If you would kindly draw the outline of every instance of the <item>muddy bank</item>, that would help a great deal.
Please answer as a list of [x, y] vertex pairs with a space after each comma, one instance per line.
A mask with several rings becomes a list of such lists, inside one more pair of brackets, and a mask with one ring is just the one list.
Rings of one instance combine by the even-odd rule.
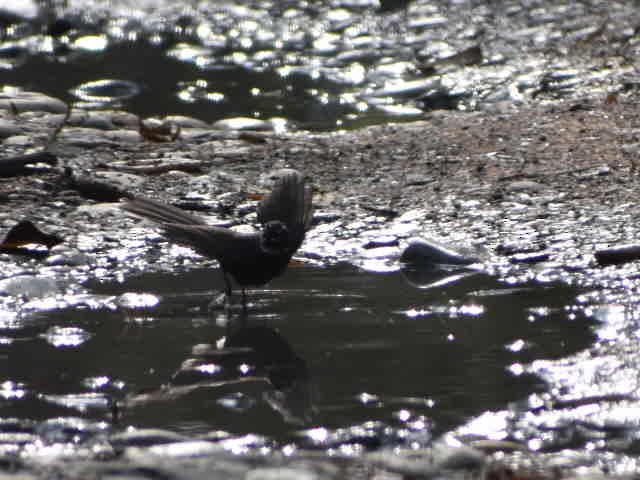
[[[610, 307], [635, 308], [636, 263], [604, 268], [595, 264], [595, 250], [639, 239], [634, 195], [639, 186], [634, 157], [640, 144], [636, 98], [624, 95], [611, 104], [599, 99], [488, 112], [434, 112], [427, 121], [328, 134], [217, 131], [187, 119], [174, 119], [173, 133], [159, 138], [139, 135], [137, 118], [124, 112], [74, 112], [47, 150], [58, 158], [58, 164], [43, 163], [30, 171], [0, 178], [1, 224], [4, 231], [19, 220], [28, 219], [47, 232], [63, 239], [45, 258], [0, 256], [4, 271], [2, 305], [6, 324], [19, 323], [30, 313], [50, 311], [83, 302], [84, 282], [125, 279], [143, 271], [192, 270], [203, 264], [199, 257], [170, 249], [152, 227], [122, 214], [114, 204], [121, 193], [143, 194], [211, 216], [214, 222], [229, 225], [255, 222], [255, 194], [264, 192], [264, 179], [273, 168], [294, 167], [306, 173], [314, 188], [315, 220], [298, 257], [307, 262], [325, 265], [344, 261], [367, 270], [386, 271], [398, 268], [397, 258], [411, 237], [429, 237], [479, 256], [485, 270], [496, 279], [515, 285], [534, 280], [542, 284], [558, 281], [590, 289], [581, 302], [597, 301]], [[509, 409], [489, 415], [513, 414], [519, 441], [533, 451], [548, 438], [548, 423], [575, 425], [577, 417], [585, 439], [597, 438], [603, 432], [620, 432], [620, 413], [638, 401], [626, 382], [637, 370], [637, 339], [633, 314], [623, 324], [608, 324], [608, 339], [554, 364], [539, 362], [520, 367], [550, 383], [550, 392], [529, 399], [531, 406], [516, 414]], [[37, 96], [2, 109], [3, 157], [41, 150], [63, 119], [63, 104]], [[602, 456], [579, 458], [573, 454], [585, 446], [580, 441], [568, 456], [555, 437], [539, 461], [512, 451], [510, 456], [496, 456], [502, 462], [539, 468], [561, 465], [566, 477], [576, 471], [629, 473], [634, 467], [633, 420], [623, 424], [631, 433], [622, 447], [619, 438], [600, 446]], [[370, 475], [436, 475], [442, 465], [425, 462], [431, 451], [406, 464], [383, 454], [366, 459]], [[339, 478], [356, 466], [339, 467], [316, 458], [306, 469], [322, 478]], [[125, 462], [145, 466], [153, 457], [136, 449], [134, 440]], [[613, 414], [595, 420], [579, 410], [585, 402]], [[473, 422], [453, 433], [464, 440], [493, 432], [474, 430]], [[106, 192], [78, 181], [84, 178], [117, 188]], [[471, 453], [463, 457], [480, 469], [490, 464]], [[567, 381], [564, 371], [580, 370], [582, 383]], [[265, 460], [266, 468], [281, 468], [280, 458]], [[513, 449], [514, 445], [489, 444], [489, 449]], [[594, 370], [611, 368], [616, 375], [598, 375]], [[547, 407], [553, 422], [539, 412]], [[249, 468], [244, 462], [239, 470], [243, 476]], [[193, 455], [204, 455], [199, 443]], [[174, 464], [158, 469], [173, 472]], [[534, 421], [526, 412], [539, 414]]]
[[[637, 188], [636, 158], [639, 147], [637, 104], [633, 97], [623, 97], [610, 104], [601, 99], [491, 112], [434, 112], [427, 121], [328, 134], [252, 134], [193, 127], [185, 118], [177, 140], [159, 142], [146, 140], [138, 133], [136, 119], [122, 112], [74, 113], [49, 149], [60, 160], [56, 167], [44, 167], [30, 176], [17, 175], [1, 179], [4, 204], [3, 227], [27, 217], [61, 233], [72, 246], [80, 234], [71, 214], [80, 207], [111, 199], [89, 191], [78, 191], [61, 172], [66, 167], [78, 178], [98, 180], [134, 194], [145, 194], [192, 209], [204, 210], [221, 222], [236, 223], [251, 212], [251, 194], [260, 193], [264, 179], [271, 170], [287, 166], [302, 170], [313, 184], [318, 228], [312, 230], [303, 253], [328, 261], [359, 259], [371, 237], [392, 236], [402, 242], [412, 235], [433, 237], [482, 252], [489, 266], [511, 269], [518, 259], [509, 258], [518, 253], [545, 252], [549, 275], [591, 267], [593, 250], [611, 244], [634, 242], [636, 238], [634, 195]], [[4, 110], [4, 122], [14, 130], [4, 138], [4, 156], [38, 151], [64, 115], [24, 112], [16, 115]], [[108, 227], [97, 214], [81, 227], [82, 235], [119, 231], [122, 216], [108, 214]], [[381, 257], [397, 254], [387, 250]]]

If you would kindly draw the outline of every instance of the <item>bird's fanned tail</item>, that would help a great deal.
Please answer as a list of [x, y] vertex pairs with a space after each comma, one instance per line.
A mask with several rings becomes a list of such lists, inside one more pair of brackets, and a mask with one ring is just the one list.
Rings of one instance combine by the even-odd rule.
[[278, 177], [271, 193], [264, 198], [258, 208], [258, 219], [263, 225], [270, 221], [279, 221], [285, 224], [289, 232], [289, 250], [293, 253], [299, 248], [303, 241], [310, 224], [312, 216], [311, 188], [306, 183], [303, 175], [298, 171], [291, 169], [283, 169], [275, 173]]

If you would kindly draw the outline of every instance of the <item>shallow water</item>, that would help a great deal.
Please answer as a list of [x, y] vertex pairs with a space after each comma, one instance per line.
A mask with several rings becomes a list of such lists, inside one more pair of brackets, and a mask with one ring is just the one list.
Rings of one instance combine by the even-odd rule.
[[[4, 83], [43, 92], [88, 109], [123, 108], [143, 116], [188, 115], [208, 122], [241, 116], [262, 120], [277, 119], [270, 127], [330, 130], [421, 118], [434, 109], [472, 110], [588, 96], [604, 97], [607, 92], [623, 93], [634, 88], [632, 60], [638, 47], [634, 39], [638, 13], [631, 2], [518, 1], [496, 2], [419, 0], [394, 2], [325, 0], [314, 2], [247, 1], [223, 2], [149, 2], [76, 0], [65, 2], [24, 1], [36, 12], [22, 21], [0, 12], [0, 60]], [[19, 2], [9, 2], [5, 8], [18, 10]]]
[[[391, 429], [371, 440], [378, 444], [404, 444], [402, 432], [410, 431], [412, 440], [425, 446], [433, 436], [461, 425], [471, 417], [545, 389], [539, 378], [517, 374], [512, 366], [538, 359], [555, 359], [583, 349], [593, 341], [592, 320], [569, 308], [578, 290], [568, 286], [531, 284], [513, 287], [478, 272], [438, 288], [422, 289], [410, 285], [400, 272], [373, 275], [348, 266], [292, 268], [266, 290], [249, 291], [248, 316], [235, 309], [230, 324], [223, 310], [208, 314], [208, 304], [219, 281], [218, 271], [201, 269], [179, 274], [146, 274], [121, 283], [90, 284], [94, 295], [127, 299], [129, 307], [90, 309], [79, 307], [37, 314], [0, 333], [10, 340], [4, 349], [10, 365], [7, 382], [22, 394], [5, 396], [2, 416], [34, 420], [79, 416], [114, 423], [115, 430], [128, 426], [160, 428], [193, 436], [220, 429], [234, 435], [259, 434], [275, 440], [305, 444], [295, 433], [313, 427], [326, 427], [329, 431], [377, 421]], [[153, 304], [156, 297], [160, 300], [157, 306], [133, 308], [134, 303]], [[114, 417], [107, 401], [118, 404], [118, 414]], [[226, 349], [220, 349], [220, 339], [227, 337]]]

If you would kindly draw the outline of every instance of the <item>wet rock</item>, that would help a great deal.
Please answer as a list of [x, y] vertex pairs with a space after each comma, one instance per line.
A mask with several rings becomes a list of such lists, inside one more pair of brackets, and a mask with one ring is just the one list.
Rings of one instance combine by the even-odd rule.
[[0, 109], [15, 111], [19, 113], [29, 111], [37, 111], [53, 113], [66, 113], [68, 106], [60, 100], [35, 92], [24, 92], [17, 89], [4, 87], [6, 88], [0, 92]]
[[4, 22], [11, 23], [17, 21], [32, 20], [36, 18], [39, 12], [39, 8], [38, 3], [32, 0], [3, 0], [2, 5], [0, 5], [0, 24]]
[[481, 451], [465, 446], [454, 447], [443, 444], [437, 444], [431, 449], [421, 451], [396, 453], [392, 451], [384, 451], [372, 453], [367, 456], [368, 461], [389, 471], [403, 475], [411, 476], [416, 475], [420, 478], [430, 478], [440, 474], [445, 478], [451, 478], [443, 473], [448, 472], [457, 472], [466, 474], [470, 471], [478, 471], [486, 465], [486, 457]]
[[169, 122], [183, 128], [211, 129], [210, 125], [205, 122], [201, 120], [190, 117], [184, 116], [179, 116], [175, 115], [173, 116], [167, 116], [162, 119], [163, 122]]
[[2, 144], [6, 146], [21, 147], [29, 147], [34, 145], [34, 141], [31, 137], [24, 135], [17, 135], [6, 138]]
[[83, 197], [102, 202], [114, 202], [123, 197], [129, 196], [133, 190], [146, 180], [142, 177], [136, 175], [123, 172], [104, 171], [96, 174], [76, 173], [69, 168], [65, 169], [65, 179], [69, 187], [80, 193]]
[[429, 91], [423, 95], [417, 100], [420, 107], [421, 108], [426, 111], [437, 110], [453, 110], [458, 109], [462, 101], [470, 95], [468, 92], [460, 91], [453, 91], [443, 88], [438, 88]]
[[408, 283], [416, 287], [424, 289], [440, 286], [444, 284], [455, 282], [470, 275], [476, 275], [480, 272], [466, 267], [479, 262], [478, 258], [465, 256], [431, 240], [419, 239], [413, 239], [400, 256], [401, 271]]
[[156, 429], [140, 429], [138, 430], [128, 431], [110, 436], [110, 442], [113, 446], [122, 448], [127, 447], [135, 447], [148, 446], [178, 442], [188, 439], [179, 434], [166, 430]]
[[401, 255], [400, 260], [407, 268], [428, 269], [436, 269], [442, 266], [449, 265], [456, 265], [461, 266], [470, 265], [479, 261], [477, 258], [465, 256], [438, 243], [432, 240], [420, 239], [412, 239]]
[[13, 136], [19, 135], [23, 132], [22, 128], [18, 127], [14, 122], [3, 119], [0, 119], [0, 140]]
[[395, 82], [383, 88], [376, 90], [369, 94], [370, 97], [377, 98], [383, 97], [406, 98], [416, 98], [422, 95], [428, 95], [428, 92], [433, 91], [441, 85], [439, 80], [435, 79], [418, 79], [420, 80], [408, 81], [401, 81]]
[[434, 180], [432, 178], [426, 175], [418, 174], [411, 174], [407, 175], [405, 185], [408, 186], [420, 186], [425, 185], [429, 183]]
[[37, 277], [29, 275], [19, 275], [17, 276], [0, 280], [0, 295], [20, 296], [27, 299], [38, 298], [55, 295], [61, 293], [62, 289], [60, 284], [54, 279]]
[[139, 143], [143, 141], [138, 132], [127, 130], [118, 130], [102, 131], [91, 128], [77, 127], [64, 129], [60, 135], [67, 144], [79, 147], [83, 147], [94, 148], [101, 145], [110, 145], [119, 146], [124, 143]]
[[213, 123], [213, 128], [223, 130], [252, 130], [259, 131], [272, 130], [273, 128], [272, 124], [267, 121], [246, 117], [234, 117], [236, 118], [231, 118], [219, 120]]
[[63, 266], [67, 267], [90, 266], [95, 264], [95, 258], [84, 253], [76, 251], [67, 252], [51, 255], [46, 260], [46, 264], [50, 266]]
[[298, 468], [280, 467], [266, 467], [255, 469], [247, 473], [245, 479], [248, 480], [317, 480], [319, 477], [315, 472]]
[[509, 261], [514, 264], [531, 264], [538, 263], [546, 261], [550, 258], [549, 254], [545, 252], [541, 252], [537, 253], [526, 253], [516, 254], [509, 258]]
[[640, 244], [631, 244], [629, 245], [622, 245], [596, 251], [594, 255], [599, 265], [603, 266], [619, 264], [625, 263], [640, 259]]
[[63, 347], [75, 347], [89, 340], [92, 336], [90, 333], [83, 329], [75, 327], [66, 327], [52, 326], [44, 333], [39, 336], [45, 340], [45, 341], [56, 348]]
[[57, 443], [78, 443], [82, 441], [104, 432], [106, 428], [106, 424], [99, 422], [93, 423], [82, 418], [68, 417], [51, 419], [44, 421], [37, 426], [36, 431], [42, 440], [46, 443], [52, 444]]
[[128, 309], [141, 309], [152, 308], [156, 306], [160, 303], [160, 298], [155, 295], [144, 293], [138, 293], [128, 292], [120, 295], [116, 298], [116, 304], [120, 307]]
[[505, 190], [510, 193], [535, 192], [539, 192], [543, 190], [544, 186], [540, 183], [528, 180], [512, 181], [505, 188]]
[[383, 236], [379, 237], [373, 238], [366, 242], [363, 246], [364, 249], [373, 249], [385, 247], [393, 247], [398, 246], [399, 242], [397, 237], [393, 236]]
[[67, 121], [68, 125], [80, 127], [91, 128], [101, 130], [114, 130], [117, 128], [113, 123], [110, 115], [100, 112], [81, 112], [72, 114]]
[[547, 248], [547, 244], [533, 239], [531, 240], [525, 240], [505, 242], [497, 245], [495, 249], [496, 253], [503, 255], [528, 254], [535, 254]]
[[[438, 70], [448, 67], [477, 65], [481, 63], [483, 59], [483, 55], [482, 48], [478, 45], [474, 45], [451, 55], [442, 58], [430, 60], [426, 62], [417, 65], [418, 69], [425, 75], [432, 75]], [[416, 57], [420, 58], [420, 52], [418, 52]]]
[[0, 176], [10, 176], [24, 174], [37, 171], [34, 165], [41, 164], [46, 164], [54, 167], [58, 162], [58, 157], [48, 152], [44, 151], [35, 153], [20, 155], [9, 157], [0, 158]]

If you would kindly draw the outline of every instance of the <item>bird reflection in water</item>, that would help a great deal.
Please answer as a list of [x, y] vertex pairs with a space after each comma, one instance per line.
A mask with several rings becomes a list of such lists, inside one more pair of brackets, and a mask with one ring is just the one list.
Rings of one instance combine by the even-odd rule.
[[281, 417], [286, 424], [304, 426], [311, 424], [314, 411], [312, 389], [306, 362], [298, 356], [284, 337], [276, 329], [266, 326], [249, 326], [243, 321], [228, 329], [227, 336], [220, 340], [217, 345], [198, 345], [193, 348], [193, 356], [185, 360], [178, 371], [174, 373], [169, 383], [155, 390], [128, 395], [122, 402], [112, 405], [112, 412], [118, 415], [127, 409], [140, 407], [150, 403], [174, 401], [199, 389], [217, 389], [228, 393], [229, 388], [235, 389], [241, 395], [244, 388], [255, 394], [256, 389], [261, 391], [262, 400]]

